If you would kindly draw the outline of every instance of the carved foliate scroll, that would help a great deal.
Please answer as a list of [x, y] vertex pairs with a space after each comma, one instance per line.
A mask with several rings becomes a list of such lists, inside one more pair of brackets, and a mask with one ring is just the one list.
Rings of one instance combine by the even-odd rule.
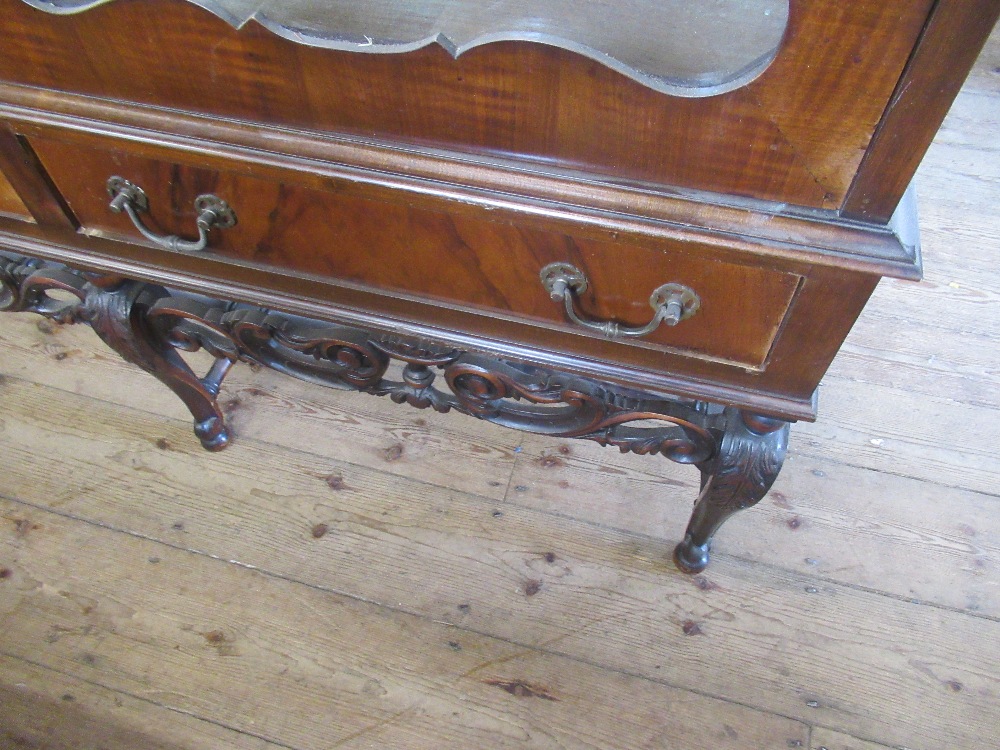
[[[445, 412], [454, 410], [504, 426], [557, 438], [581, 438], [642, 455], [660, 454], [675, 462], [696, 464], [702, 473], [702, 488], [684, 541], [676, 548], [675, 559], [682, 570], [696, 572], [707, 566], [713, 533], [730, 515], [761, 500], [779, 473], [787, 442], [787, 422], [712, 404], [638, 392], [570, 374], [453, 348], [439, 343], [309, 319], [247, 305], [172, 292], [156, 285], [108, 277], [90, 276], [56, 264], [0, 253], [0, 311], [32, 311], [64, 323], [87, 322], [110, 347], [166, 384], [185, 402], [195, 419], [195, 433], [207, 449], [220, 450], [230, 439], [217, 399], [224, 376], [237, 360], [263, 366], [321, 385], [390, 397], [395, 402]], [[208, 374], [198, 377], [178, 352], [204, 349], [215, 358]], [[392, 361], [402, 364], [401, 380], [389, 375]]]

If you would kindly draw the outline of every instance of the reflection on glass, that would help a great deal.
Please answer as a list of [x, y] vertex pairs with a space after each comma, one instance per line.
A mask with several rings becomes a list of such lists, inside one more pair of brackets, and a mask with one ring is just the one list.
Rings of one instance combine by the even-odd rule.
[[[304, 44], [369, 53], [398, 53], [412, 50], [437, 42], [456, 56], [476, 46], [503, 40], [524, 40], [558, 46], [583, 54], [660, 91], [681, 96], [706, 96], [739, 88], [760, 74], [775, 57], [788, 21], [788, 0], [188, 0], [215, 13], [237, 27], [253, 19], [282, 36]], [[114, 0], [24, 0], [32, 5], [52, 13], [76, 13]]]

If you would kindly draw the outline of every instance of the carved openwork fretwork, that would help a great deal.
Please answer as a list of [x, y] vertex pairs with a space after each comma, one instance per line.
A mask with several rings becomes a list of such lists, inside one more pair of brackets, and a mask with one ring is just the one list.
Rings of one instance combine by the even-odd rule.
[[17, 256], [0, 255], [0, 311], [18, 312], [23, 311], [34, 312], [62, 323], [71, 323], [76, 321], [81, 313], [89, 284], [83, 275], [63, 267]]
[[[170, 291], [156, 285], [94, 277], [54, 264], [0, 254], [0, 310], [36, 312], [63, 323], [88, 322], [108, 345], [170, 387], [187, 405], [195, 418], [195, 432], [206, 448], [217, 451], [230, 441], [217, 399], [225, 374], [238, 360], [266, 367], [321, 385], [390, 397], [394, 402], [445, 412], [453, 410], [508, 427], [560, 438], [581, 438], [641, 455], [659, 454], [675, 462], [696, 464], [702, 472], [702, 487], [686, 537], [674, 554], [680, 568], [692, 573], [707, 565], [712, 535], [730, 515], [761, 500], [777, 476], [787, 443], [788, 423], [727, 407], [641, 393], [572, 375], [423, 341]], [[205, 349], [216, 361], [204, 377], [197, 376], [178, 352]], [[400, 380], [388, 376], [393, 360], [403, 365]]]
[[[395, 402], [445, 412], [454, 410], [513, 428], [555, 436], [585, 438], [642, 454], [660, 453], [676, 461], [694, 463], [710, 457], [715, 444], [707, 412], [675, 400], [637, 398], [581, 378], [545, 371], [428, 343], [375, 335], [342, 325], [312, 321], [259, 308], [204, 301], [190, 297], [166, 295], [151, 305], [146, 318], [160, 338], [185, 351], [205, 347], [214, 357], [255, 363], [319, 384], [388, 396]], [[402, 362], [402, 381], [385, 377], [391, 360]], [[657, 426], [631, 426], [639, 421]]]

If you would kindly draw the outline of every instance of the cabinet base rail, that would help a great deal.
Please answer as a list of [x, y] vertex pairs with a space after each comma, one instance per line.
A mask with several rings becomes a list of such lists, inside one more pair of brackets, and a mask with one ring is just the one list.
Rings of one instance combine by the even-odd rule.
[[[702, 486], [683, 540], [674, 550], [674, 561], [683, 572], [696, 573], [707, 567], [713, 535], [730, 516], [761, 501], [779, 474], [787, 444], [790, 423], [730, 406], [654, 395], [561, 372], [453, 348], [445, 344], [300, 317], [241, 303], [228, 302], [170, 290], [157, 285], [74, 270], [60, 264], [4, 253], [0, 254], [0, 311], [37, 313], [62, 324], [86, 322], [108, 346], [164, 383], [186, 404], [194, 418], [194, 432], [207, 450], [221, 450], [231, 442], [218, 397], [226, 373], [237, 361], [267, 367], [316, 384], [389, 397], [395, 402], [445, 412], [453, 410], [504, 426], [557, 438], [581, 438], [641, 455], [661, 455], [673, 461], [698, 466]], [[215, 359], [206, 375], [199, 377], [180, 354], [203, 349]]]

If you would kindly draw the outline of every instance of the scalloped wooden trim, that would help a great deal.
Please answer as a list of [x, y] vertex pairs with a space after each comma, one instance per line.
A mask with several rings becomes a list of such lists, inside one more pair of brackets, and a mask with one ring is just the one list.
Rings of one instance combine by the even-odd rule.
[[[188, 0], [238, 29], [253, 20], [276, 34], [297, 43], [345, 51], [388, 54], [408, 52], [436, 43], [456, 57], [474, 48], [502, 41], [525, 41], [556, 46], [590, 58], [650, 88], [673, 96], [702, 97], [724, 93], [744, 86], [764, 72], [777, 55], [788, 24], [789, 0], [664, 0], [636, 9], [642, 0], [629, 0], [615, 7], [615, 17], [605, 24], [586, 20], [572, 0], [550, 0], [549, 17], [541, 16], [542, 0], [502, 0], [483, 9], [473, 0], [439, 0], [440, 12], [423, 16], [414, 10], [402, 39], [382, 38], [376, 28], [393, 14], [397, 0], [367, 0], [366, 10], [372, 20], [358, 19], [350, 9], [353, 0]], [[76, 14], [110, 3], [114, 0], [22, 0], [41, 11], [56, 14]], [[655, 30], [656, 59], [650, 59], [651, 44], [640, 44], [619, 55], [621, 40]], [[476, 6], [479, 14], [469, 21], [466, 5]], [[711, 61], [720, 61], [714, 70]]]

